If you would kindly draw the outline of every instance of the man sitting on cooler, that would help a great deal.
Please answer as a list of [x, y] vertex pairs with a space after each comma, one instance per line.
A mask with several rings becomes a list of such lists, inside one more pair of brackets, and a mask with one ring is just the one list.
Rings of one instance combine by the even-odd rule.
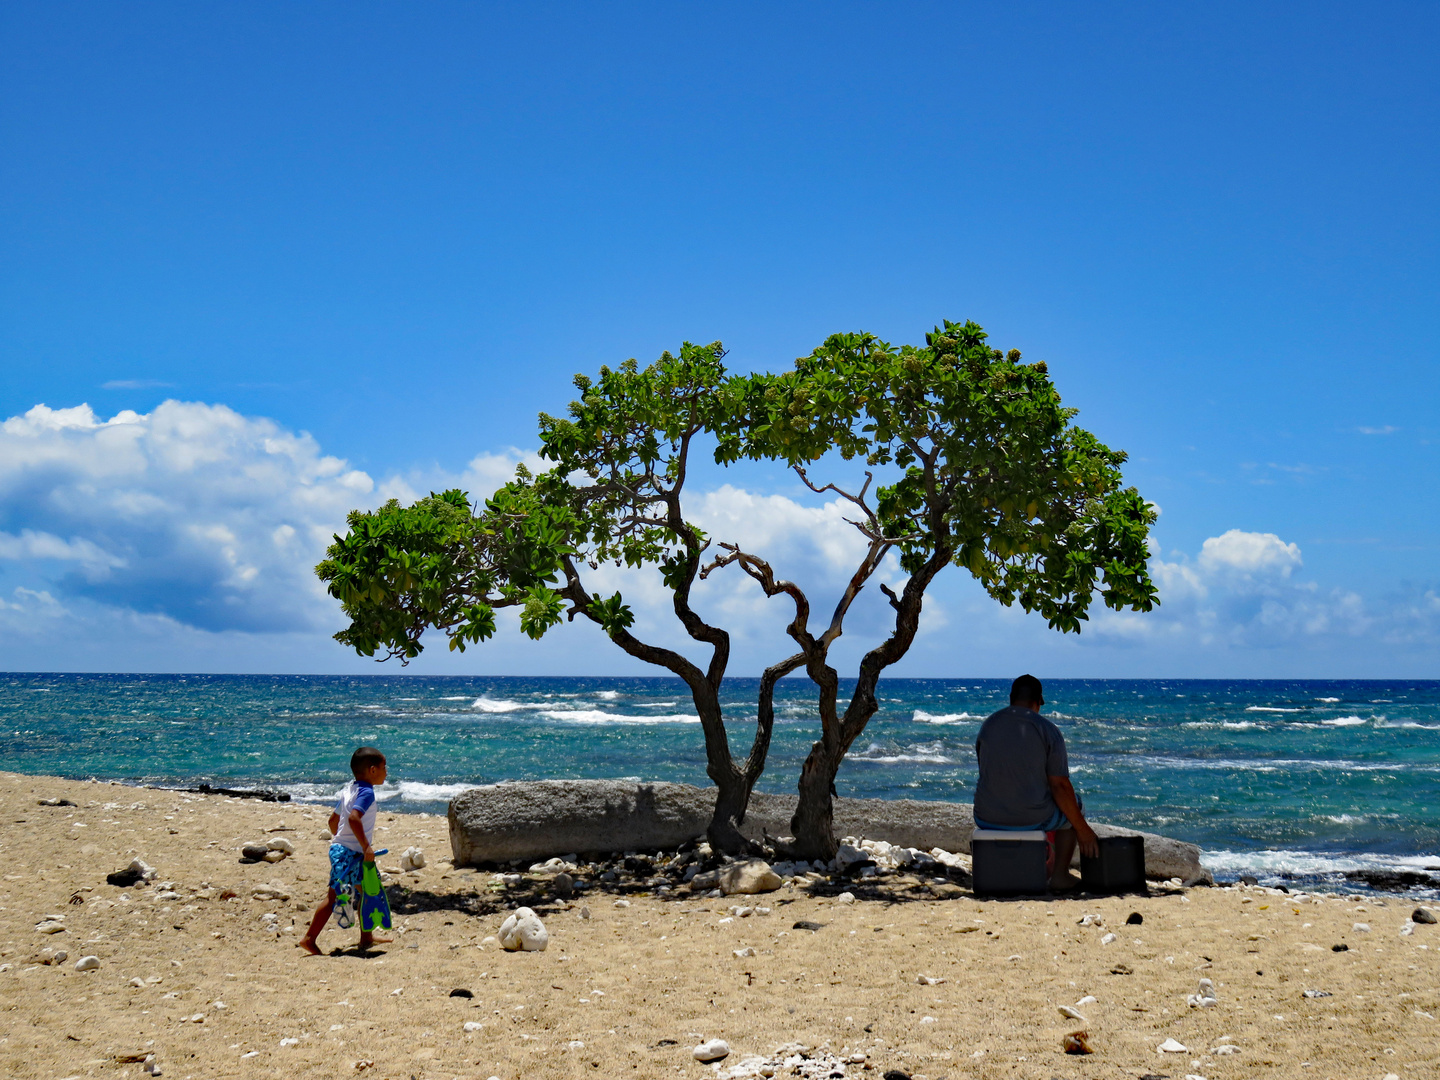
[[1081, 801], [1070, 782], [1065, 739], [1057, 726], [1039, 714], [1044, 702], [1041, 681], [1026, 673], [1013, 681], [1009, 706], [994, 713], [983, 724], [975, 741], [979, 772], [974, 801], [974, 818], [977, 829], [1009, 831], [1045, 831], [1049, 849], [1047, 863], [1052, 889], [1062, 890], [1075, 887], [1069, 869], [1077, 841], [1083, 854], [1093, 858], [1099, 852], [1096, 834], [1084, 819]]

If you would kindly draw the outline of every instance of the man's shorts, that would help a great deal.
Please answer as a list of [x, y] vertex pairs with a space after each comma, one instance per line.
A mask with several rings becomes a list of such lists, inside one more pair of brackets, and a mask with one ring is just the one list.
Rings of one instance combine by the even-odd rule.
[[[1042, 823], [1030, 825], [998, 825], [989, 823], [976, 818], [975, 823], [977, 828], [998, 831], [1034, 831], [1053, 832], [1073, 828], [1072, 824], [1062, 811], [1057, 807], [1052, 814]], [[1077, 792], [1076, 797], [1077, 805], [1083, 812], [1083, 801]]]
[[329, 888], [338, 894], [348, 885], [357, 898], [360, 893], [363, 865], [363, 856], [339, 843], [332, 843], [330, 850], [330, 859], [331, 867]]

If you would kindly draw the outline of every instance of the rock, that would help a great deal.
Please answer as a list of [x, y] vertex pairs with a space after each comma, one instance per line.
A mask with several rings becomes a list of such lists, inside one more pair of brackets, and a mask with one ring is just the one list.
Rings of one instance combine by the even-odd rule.
[[1218, 1003], [1215, 994], [1213, 981], [1208, 978], [1203, 978], [1199, 981], [1197, 993], [1186, 996], [1187, 1005], [1191, 1007], [1208, 1008], [1212, 1007]]
[[1240, 1053], [1240, 1047], [1230, 1044], [1221, 1044], [1223, 1045], [1211, 1048], [1210, 1053], [1216, 1056], [1228, 1056]]
[[[608, 853], [676, 848], [706, 831], [714, 810], [715, 789], [679, 784], [594, 780], [553, 780], [488, 785], [463, 791], [449, 807], [450, 838], [456, 866], [544, 858], [575, 851]], [[833, 801], [833, 820], [837, 836], [860, 836], [908, 849], [969, 855], [974, 822], [970, 804], [925, 801], [838, 798]], [[1147, 877], [1213, 883], [1213, 876], [1200, 865], [1198, 846], [1164, 837], [1091, 822], [1098, 836], [1144, 835]], [[757, 794], [752, 795], [741, 831], [750, 839], [788, 835], [797, 796]], [[707, 845], [700, 845], [700, 858], [711, 857]]]
[[289, 900], [292, 894], [283, 883], [277, 882], [252, 886], [251, 893], [252, 899], [269, 900]]
[[1433, 925], [1437, 923], [1437, 917], [1429, 910], [1422, 907], [1417, 907], [1411, 916], [1411, 920], [1417, 924], [1422, 924]]
[[1360, 922], [1353, 923], [1352, 931], [1357, 932], [1367, 933], [1371, 932], [1371, 928], [1368, 923]]
[[1086, 995], [1076, 1002], [1077, 1007], [1098, 1003], [1098, 999], [1092, 995]]
[[1400, 891], [1416, 887], [1434, 887], [1440, 884], [1440, 880], [1427, 873], [1412, 871], [1399, 871], [1362, 869], [1346, 871], [1344, 875], [1346, 879], [1365, 883], [1373, 889], [1387, 891]]
[[472, 1033], [482, 1030], [484, 1024], [474, 1021], [466, 1021], [463, 1026], [464, 1031]]
[[1115, 933], [1111, 932], [1105, 934], [1101, 939], [1101, 944], [1106, 945], [1110, 944], [1119, 939]]
[[586, 906], [582, 905], [579, 910], [578, 913], [579, 918], [583, 920], [589, 920], [591, 917], [590, 909]]
[[38, 805], [42, 806], [55, 807], [68, 806], [75, 807], [77, 804], [67, 799], [61, 798], [49, 798], [37, 800]]
[[521, 907], [504, 920], [498, 935], [501, 946], [508, 951], [543, 951], [547, 948], [549, 940], [548, 932], [539, 917], [529, 907]]
[[67, 931], [63, 922], [52, 918], [48, 918], [35, 926], [35, 930], [42, 934], [51, 935]]
[[1319, 990], [1305, 990], [1302, 996], [1306, 998], [1324, 998], [1334, 996], [1331, 992]]
[[[858, 863], [871, 861], [871, 855], [864, 850], [847, 844], [841, 844], [838, 848], [835, 858], [838, 869], [843, 872]], [[887, 843], [885, 850], [888, 855], [889, 848]]]
[[1188, 1048], [1184, 1045], [1172, 1038], [1168, 1038], [1158, 1046], [1157, 1052], [1164, 1053], [1188, 1053]]
[[1066, 1034], [1062, 1040], [1062, 1046], [1066, 1054], [1077, 1055], [1088, 1055], [1094, 1052], [1089, 1043], [1089, 1032], [1081, 1030]]
[[696, 1046], [691, 1053], [698, 1062], [706, 1063], [721, 1060], [729, 1055], [731, 1050], [728, 1044], [722, 1039], [709, 1039]]
[[839, 894], [836, 898], [836, 902], [842, 904], [853, 904], [856, 900], [854, 894], [848, 891], [846, 891]]
[[150, 880], [156, 876], [156, 870], [137, 857], [123, 870], [107, 875], [107, 883], [119, 887], [129, 887]]
[[931, 977], [923, 974], [919, 974], [916, 981], [918, 985], [932, 986], [944, 983], [946, 979]]
[[1082, 1015], [1078, 1010], [1072, 1007], [1063, 1005], [1058, 1007], [1058, 1010], [1062, 1016], [1083, 1023], [1088, 1023], [1087, 1018]]
[[737, 958], [747, 958], [756, 956], [756, 950], [752, 947], [745, 947], [745, 948], [734, 950], [734, 956]]
[[689, 883], [691, 891], [695, 893], [707, 892], [717, 887], [719, 881], [720, 871], [716, 870], [705, 872], [697, 873], [691, 878]]
[[768, 863], [760, 859], [752, 859], [730, 864], [719, 871], [718, 886], [725, 895], [746, 894], [754, 894], [775, 891], [783, 885], [782, 879], [776, 874]]
[[263, 861], [270, 850], [267, 842], [250, 842], [242, 845], [240, 850], [242, 859], [249, 862]]
[[317, 839], [328, 844], [334, 841], [334, 836], [328, 829], [322, 829], [317, 835]]
[[412, 845], [402, 853], [400, 859], [400, 866], [403, 871], [408, 872], [423, 868], [426, 864], [426, 858], [422, 849]]
[[613, 907], [618, 908], [629, 908], [631, 905], [629, 900], [623, 899], [618, 899], [613, 903]]
[[279, 837], [268, 840], [267, 846], [270, 851], [277, 851], [282, 853], [286, 856], [294, 855], [296, 850], [293, 842], [286, 838], [282, 837]]
[[75, 962], [74, 969], [78, 971], [86, 971], [98, 969], [100, 966], [100, 961], [97, 955], [86, 955]]
[[275, 850], [267, 850], [263, 857], [264, 861], [271, 863], [277, 863], [287, 857], [283, 851]]
[[1401, 936], [1412, 936], [1416, 927], [1412, 920], [1407, 920], [1402, 926], [1399, 932]]
[[574, 895], [574, 880], [570, 874], [562, 872], [554, 876], [551, 887], [554, 895], [562, 899], [568, 899]]

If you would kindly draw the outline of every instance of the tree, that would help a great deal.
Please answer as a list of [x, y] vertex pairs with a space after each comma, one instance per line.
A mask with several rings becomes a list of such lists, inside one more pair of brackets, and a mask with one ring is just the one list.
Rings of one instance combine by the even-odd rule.
[[[730, 543], [703, 573], [736, 563], [771, 596], [788, 595], [796, 611], [788, 630], [818, 691], [821, 734], [804, 761], [792, 829], [795, 856], [828, 859], [835, 853], [831, 803], [835, 776], [850, 747], [879, 707], [874, 693], [881, 674], [904, 656], [915, 639], [926, 589], [952, 563], [969, 571], [995, 600], [1042, 614], [1052, 629], [1078, 633], [1097, 592], [1108, 608], [1148, 611], [1159, 601], [1147, 570], [1148, 530], [1155, 513], [1133, 488], [1122, 488], [1120, 467], [1127, 457], [1070, 423], [1077, 411], [1063, 407], [1043, 362], [1022, 365], [1018, 349], [1005, 354], [988, 346], [981, 326], [947, 322], [926, 336], [926, 345], [895, 348], [870, 334], [836, 334], [787, 373], [741, 379], [730, 394], [744, 415], [721, 442], [721, 458], [784, 459], [813, 492], [834, 491], [856, 509], [854, 524], [868, 541], [866, 550], [823, 631], [809, 629], [810, 603], [795, 583], [779, 579], [763, 557]], [[862, 657], [852, 698], [840, 713], [839, 676], [827, 658], [854, 600], [893, 550], [908, 578], [899, 593], [881, 584], [894, 615], [891, 634]], [[890, 467], [895, 479], [868, 498], [873, 472], [855, 492], [812, 484], [806, 469], [835, 449], [848, 461], [862, 454], [871, 468]]]
[[[642, 370], [633, 359], [597, 378], [575, 377], [580, 395], [565, 418], [540, 415], [541, 457], [556, 464], [536, 476], [524, 469], [477, 512], [461, 490], [434, 494], [406, 508], [393, 501], [376, 511], [351, 513], [347, 536], [337, 537], [317, 571], [352, 622], [335, 637], [364, 655], [409, 660], [421, 652], [424, 631], [438, 628], [461, 651], [496, 634], [495, 610], [518, 606], [522, 631], [537, 640], [563, 619], [582, 616], [600, 627], [625, 653], [674, 673], [687, 683], [704, 733], [708, 773], [718, 790], [709, 836], [717, 849], [739, 853], [749, 846], [740, 831], [751, 792], [764, 767], [773, 726], [775, 682], [804, 662], [799, 652], [768, 668], [761, 679], [756, 730], [747, 757], [737, 762], [731, 751], [719, 694], [730, 656], [729, 634], [701, 618], [690, 601], [708, 539], [683, 513], [682, 496], [694, 441], [706, 431], [734, 446], [736, 418], [743, 415], [734, 397], [750, 385], [727, 377], [720, 342], [705, 346], [686, 345]], [[635, 616], [620, 594], [601, 595], [585, 582], [603, 564], [658, 568], [685, 634], [710, 650], [704, 669], [673, 649], [641, 640], [631, 630]]]

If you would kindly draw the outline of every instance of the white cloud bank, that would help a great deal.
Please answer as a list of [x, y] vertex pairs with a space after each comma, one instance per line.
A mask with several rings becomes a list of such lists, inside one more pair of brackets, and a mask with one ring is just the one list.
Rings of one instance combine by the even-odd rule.
[[[533, 454], [515, 450], [477, 455], [460, 474], [375, 478], [322, 451], [314, 438], [218, 405], [166, 401], [147, 414], [126, 411], [104, 420], [85, 405], [59, 410], [40, 405], [0, 424], [0, 640], [20, 664], [42, 669], [218, 670], [334, 670], [351, 662], [329, 638], [342, 619], [312, 570], [349, 510], [456, 484], [483, 498], [512, 475], [517, 461], [541, 468]], [[984, 674], [977, 668], [1046, 650], [1073, 657], [1076, 674], [1105, 674], [1117, 649], [1127, 655], [1126, 673], [1150, 656], [1151, 674], [1185, 674], [1193, 657], [1207, 655], [1223, 669], [1229, 656], [1286, 648], [1300, 658], [1324, 646], [1340, 653], [1361, 641], [1431, 648], [1440, 638], [1440, 595], [1423, 587], [1376, 605], [1354, 592], [1305, 581], [1301, 548], [1274, 533], [1230, 529], [1205, 540], [1198, 551], [1151, 558], [1163, 605], [1150, 615], [1109, 613], [1097, 605], [1082, 637], [1063, 638], [983, 597], [960, 570], [949, 572], [932, 588], [910, 670], [914, 674]], [[691, 513], [715, 540], [738, 541], [807, 589], [818, 626], [865, 549], [846, 503], [756, 493], [728, 484], [696, 496]], [[735, 635], [735, 670], [752, 673], [790, 650], [782, 631], [794, 610], [785, 598], [769, 599], [733, 566], [696, 589], [697, 608]], [[464, 659], [429, 649], [430, 670], [632, 671], [599, 635], [567, 627], [538, 647], [509, 634]], [[655, 576], [601, 569], [596, 588], [622, 588], [647, 636], [684, 641]], [[853, 611], [843, 644], [846, 653], [874, 644], [888, 623], [886, 605], [873, 584]], [[878, 577], [893, 586], [902, 578], [892, 559]]]

